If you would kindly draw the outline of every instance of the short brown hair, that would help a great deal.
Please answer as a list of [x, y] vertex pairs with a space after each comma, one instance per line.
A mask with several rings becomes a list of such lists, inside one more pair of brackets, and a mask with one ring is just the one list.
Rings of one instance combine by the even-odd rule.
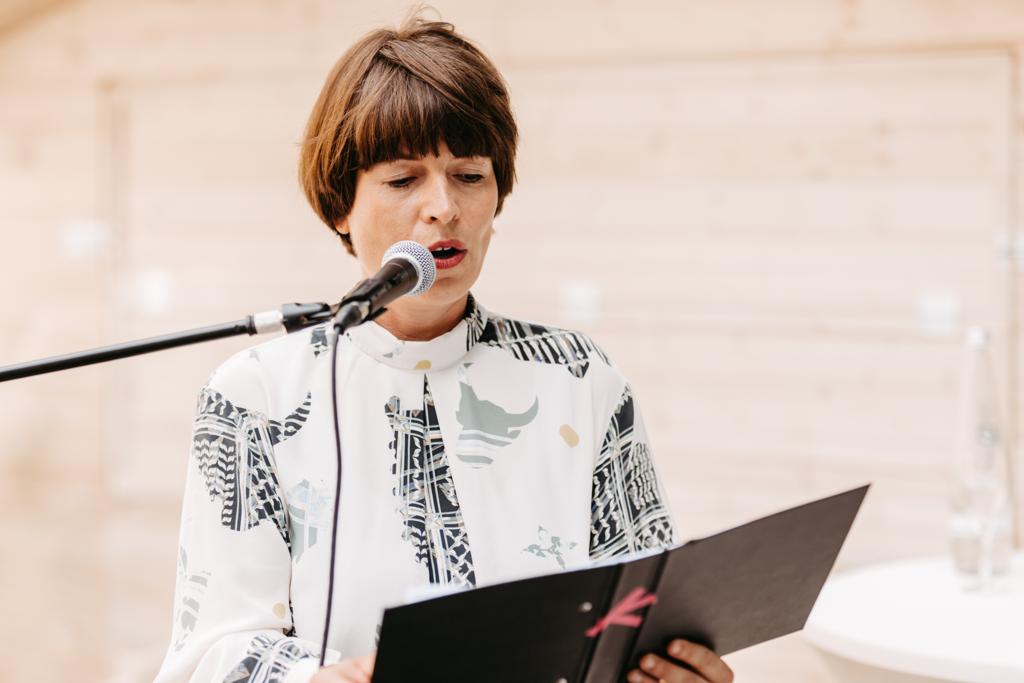
[[[378, 29], [364, 36], [341, 57], [329, 74], [310, 115], [300, 153], [299, 178], [304, 193], [317, 215], [333, 230], [348, 214], [354, 202], [357, 172], [381, 162], [412, 156], [437, 155], [442, 140], [455, 156], [486, 156], [491, 158], [498, 190], [497, 214], [515, 182], [514, 165], [518, 133], [510, 105], [507, 86], [494, 64], [478, 49], [454, 31], [452, 23], [424, 20], [414, 15], [396, 30]], [[354, 254], [350, 236], [339, 234], [349, 252]]]

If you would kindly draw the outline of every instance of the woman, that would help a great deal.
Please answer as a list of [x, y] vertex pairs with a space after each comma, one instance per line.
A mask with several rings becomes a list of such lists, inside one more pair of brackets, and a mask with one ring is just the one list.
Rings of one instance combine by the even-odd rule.
[[[300, 181], [313, 208], [369, 275], [378, 270], [384, 250], [398, 240], [414, 240], [434, 252], [438, 280], [423, 296], [398, 299], [378, 320], [350, 330], [339, 342], [337, 375], [344, 463], [329, 652], [323, 669], [317, 659], [325, 612], [335, 469], [329, 356], [324, 325], [270, 341], [237, 354], [219, 367], [199, 394], [183, 509], [173, 639], [157, 680], [368, 682], [383, 608], [403, 601], [410, 590], [434, 583], [468, 587], [552, 571], [674, 542], [674, 533], [629, 384], [598, 347], [582, 334], [504, 318], [487, 311], [468, 293], [482, 270], [496, 215], [512, 188], [517, 131], [503, 80], [491, 62], [446, 24], [413, 19], [396, 31], [373, 31], [350, 49], [332, 70], [311, 115], [301, 155]], [[679, 639], [666, 654], [646, 656], [629, 681], [731, 681], [732, 673], [713, 652]]]

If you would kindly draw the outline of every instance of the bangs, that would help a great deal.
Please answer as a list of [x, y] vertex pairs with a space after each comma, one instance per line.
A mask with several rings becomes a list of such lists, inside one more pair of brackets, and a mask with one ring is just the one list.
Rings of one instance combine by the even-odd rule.
[[496, 145], [494, 124], [458, 100], [454, 93], [444, 92], [414, 76], [404, 69], [387, 63], [378, 62], [368, 75], [360, 101], [355, 109], [352, 124], [355, 159], [359, 169], [364, 170], [378, 163], [404, 158], [414, 158], [430, 155], [438, 156], [442, 141], [456, 157], [484, 156], [493, 157]]

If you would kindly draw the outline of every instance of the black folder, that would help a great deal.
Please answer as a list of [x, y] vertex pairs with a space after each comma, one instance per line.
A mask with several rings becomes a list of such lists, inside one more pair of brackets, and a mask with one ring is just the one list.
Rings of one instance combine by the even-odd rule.
[[620, 683], [646, 652], [664, 653], [669, 641], [677, 636], [701, 643], [723, 655], [802, 629], [841, 548], [869, 487], [865, 486], [795, 507], [681, 546], [618, 563], [493, 585], [385, 610], [373, 679], [374, 683], [440, 682], [451, 683]]

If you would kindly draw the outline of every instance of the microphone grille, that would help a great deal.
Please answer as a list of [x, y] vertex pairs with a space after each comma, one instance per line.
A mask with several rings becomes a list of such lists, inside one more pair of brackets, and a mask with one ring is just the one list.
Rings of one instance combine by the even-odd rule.
[[436, 277], [436, 269], [433, 256], [428, 249], [413, 240], [403, 240], [394, 244], [386, 251], [382, 260], [382, 264], [396, 258], [401, 258], [410, 262], [417, 271], [418, 279], [416, 287], [407, 294], [410, 296], [416, 296], [428, 290], [433, 284]]

